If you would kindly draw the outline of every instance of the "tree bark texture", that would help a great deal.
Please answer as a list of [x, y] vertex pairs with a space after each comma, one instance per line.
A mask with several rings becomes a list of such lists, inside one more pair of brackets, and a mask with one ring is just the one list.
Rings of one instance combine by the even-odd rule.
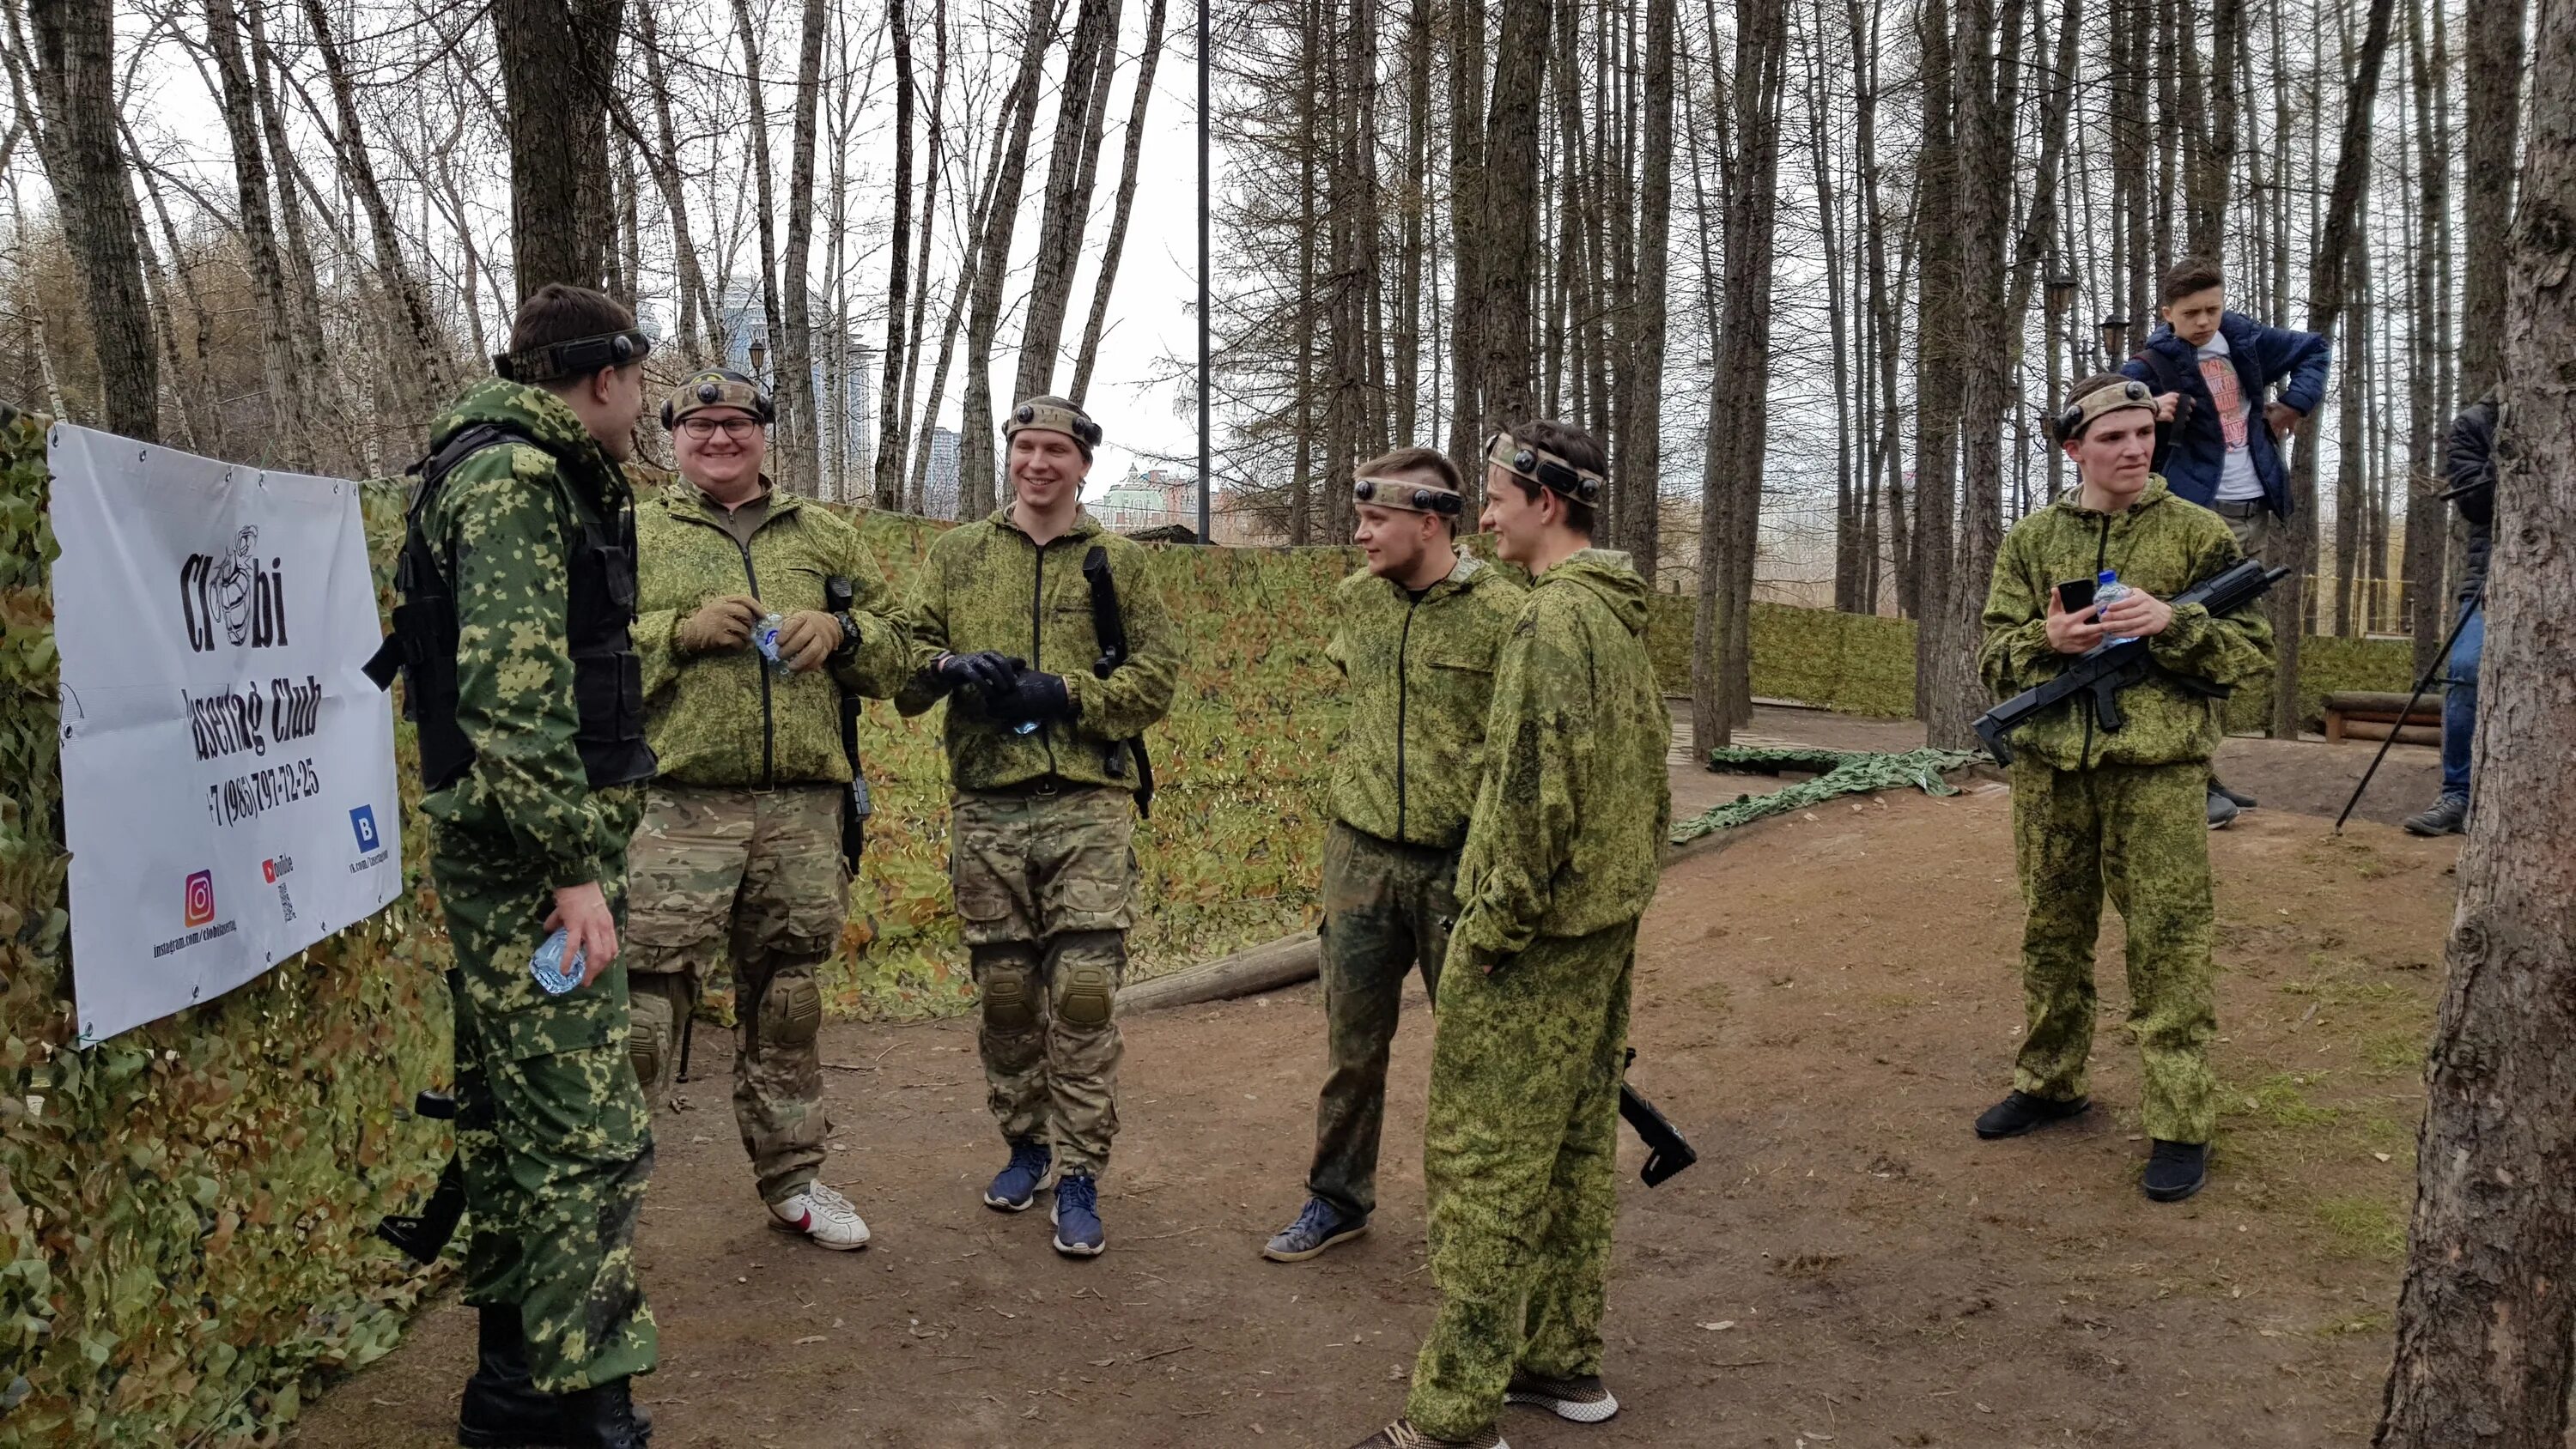
[[494, 0], [492, 11], [506, 101], [512, 196], [512, 251], [517, 297], [523, 299], [550, 281], [597, 288], [605, 282], [610, 229], [605, 225], [604, 203], [609, 191], [606, 103], [624, 0]]
[[101, 420], [109, 430], [147, 442], [160, 438], [160, 375], [140, 242], [142, 224], [119, 143], [113, 0], [41, 0], [29, 7], [34, 31], [31, 77], [41, 115], [36, 148], [60, 207], [63, 227], [80, 279], [100, 370], [104, 405]]
[[883, 351], [878, 442], [873, 471], [874, 504], [879, 510], [894, 511], [902, 507], [901, 459], [903, 450], [900, 402], [904, 372], [906, 308], [911, 224], [915, 93], [908, 0], [886, 0], [895, 69], [895, 140], [894, 191], [886, 290], [886, 343]]
[[1113, 60], [1121, 10], [1120, 0], [1081, 0], [1060, 89], [1032, 274], [1027, 317], [1023, 327], [1014, 390], [1015, 398], [1052, 392], [1065, 319], [1080, 257], [1101, 136], [1087, 124], [1095, 108], [1095, 92], [1105, 92], [1108, 80], [1105, 61]]
[[1078, 403], [1085, 399], [1108, 323], [1108, 314], [1132, 214], [1139, 177], [1145, 125], [1164, 34], [1169, 0], [1149, 0], [1145, 41], [1134, 86], [1124, 140], [1122, 170], [1077, 360], [1074, 380], [1068, 396]]
[[2508, 244], [2514, 213], [2515, 170], [2524, 72], [2524, 4], [2519, 0], [2476, 0], [2465, 8], [2465, 118], [2462, 216], [2465, 247], [2458, 396], [2463, 403], [2475, 402], [2502, 377]]
[[[846, 411], [846, 394], [834, 398], [828, 414], [820, 405], [816, 388], [815, 330], [809, 264], [815, 210], [814, 199], [822, 55], [829, 17], [824, 0], [805, 0], [793, 113], [785, 250], [780, 266], [781, 333], [771, 338], [779, 363], [783, 409], [797, 421], [786, 437], [786, 470], [809, 494], [824, 496], [824, 431], [827, 415], [838, 428]], [[826, 341], [836, 359], [845, 355], [849, 342], [845, 333]]]
[[992, 510], [997, 500], [995, 408], [991, 394], [990, 362], [1004, 302], [1003, 292], [1026, 173], [1028, 144], [1039, 96], [1040, 73], [1054, 24], [1054, 0], [1032, 0], [1020, 61], [1005, 108], [1011, 136], [996, 155], [992, 195], [986, 207], [982, 238], [976, 253], [974, 296], [967, 324], [960, 443], [960, 517], [977, 518]]

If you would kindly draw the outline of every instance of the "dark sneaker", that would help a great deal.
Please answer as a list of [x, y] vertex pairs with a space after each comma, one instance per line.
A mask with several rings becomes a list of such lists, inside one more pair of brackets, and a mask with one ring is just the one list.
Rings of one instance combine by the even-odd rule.
[[1596, 1374], [1570, 1378], [1553, 1378], [1523, 1371], [1515, 1373], [1507, 1386], [1506, 1403], [1540, 1407], [1567, 1421], [1586, 1424], [1604, 1422], [1616, 1414], [1620, 1406]]
[[2214, 777], [2209, 782], [2210, 791], [2224, 797], [2241, 810], [2249, 810], [2257, 807], [2258, 802], [2255, 798], [2230, 788]]
[[1975, 1121], [1975, 1131], [1980, 1138], [1991, 1140], [2015, 1137], [2039, 1128], [2079, 1115], [2089, 1109], [2089, 1098], [2081, 1097], [2066, 1101], [2051, 1100], [2014, 1090], [2004, 1099], [1991, 1107]]
[[2403, 823], [2405, 831], [2419, 836], [2436, 837], [2443, 835], [2464, 833], [2469, 807], [2468, 797], [2444, 794], [2428, 809], [2406, 819]]
[[1096, 1181], [1086, 1173], [1073, 1172], [1064, 1176], [1057, 1185], [1050, 1217], [1055, 1229], [1053, 1247], [1061, 1254], [1074, 1257], [1095, 1257], [1105, 1251], [1105, 1232], [1097, 1210]]
[[983, 1203], [998, 1210], [1019, 1212], [1031, 1207], [1035, 1193], [1046, 1177], [1051, 1161], [1051, 1151], [1045, 1143], [1033, 1140], [1012, 1141], [1010, 1161], [996, 1176], [983, 1194]]
[[2141, 1183], [2145, 1195], [2158, 1202], [2172, 1202], [2186, 1199], [2198, 1192], [2206, 1183], [2206, 1145], [2155, 1140]]
[[1401, 1419], [1354, 1445], [1351, 1449], [1510, 1449], [1497, 1426], [1491, 1426], [1477, 1435], [1466, 1439], [1449, 1439], [1433, 1437], [1413, 1428], [1407, 1421]]
[[1369, 1226], [1366, 1218], [1344, 1218], [1338, 1209], [1322, 1198], [1310, 1198], [1294, 1223], [1271, 1238], [1262, 1250], [1262, 1257], [1279, 1262], [1296, 1262], [1311, 1259], [1331, 1247], [1364, 1234]]
[[2240, 807], [2227, 794], [2212, 786], [2207, 793], [2207, 818], [2208, 828], [2214, 831], [2224, 828], [2233, 822], [2239, 813]]

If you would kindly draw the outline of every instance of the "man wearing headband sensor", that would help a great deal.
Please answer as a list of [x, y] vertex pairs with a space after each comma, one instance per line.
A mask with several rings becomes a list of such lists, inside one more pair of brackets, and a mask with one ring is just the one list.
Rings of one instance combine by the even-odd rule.
[[[2273, 663], [2270, 630], [2258, 608], [2213, 617], [2204, 607], [2163, 602], [2240, 561], [2241, 550], [2223, 518], [2176, 496], [2150, 470], [2158, 414], [2146, 384], [2110, 374], [2079, 381], [2051, 430], [2079, 470], [2079, 485], [2015, 525], [2000, 546], [1983, 615], [1982, 680], [2000, 699], [2034, 686], [2106, 640], [2143, 637], [2160, 672], [2120, 693], [2121, 728], [2104, 732], [2082, 698], [2023, 726], [2011, 767], [2016, 855], [2028, 912], [2021, 956], [2027, 1016], [2010, 1094], [1975, 1121], [1981, 1139], [2013, 1138], [2087, 1110], [2086, 1068], [2097, 1009], [2092, 967], [2104, 894], [2124, 916], [2131, 1002], [2126, 1025], [2143, 1058], [2143, 1127], [2154, 1143], [2140, 1185], [2156, 1201], [2184, 1200], [2204, 1185], [2217, 1088], [2205, 1055], [2213, 1031], [2212, 902], [2204, 803], [2208, 765], [2222, 735], [2219, 709], [2175, 676], [2231, 687], [2267, 678]], [[2115, 575], [2127, 593], [2105, 608], [2092, 602], [2096, 581]]]
[[[655, 762], [645, 737], [638, 659], [630, 635], [636, 587], [632, 493], [622, 468], [643, 403], [642, 364], [650, 345], [623, 304], [586, 289], [550, 283], [522, 302], [496, 376], [472, 383], [435, 425], [408, 517], [395, 625], [433, 832], [429, 863], [453, 946], [459, 1149], [469, 1211], [463, 1297], [479, 1311], [479, 1362], [459, 1408], [461, 1445], [556, 1444], [625, 1449], [645, 1442], [627, 1380], [655, 1365], [657, 1329], [637, 1283], [633, 1242], [652, 1159], [648, 1108], [626, 1055], [630, 1000], [619, 945], [628, 845]], [[530, 960], [558, 927], [584, 976], [561, 996], [539, 988]]]
[[[1118, 1126], [1116, 1084], [1122, 1044], [1114, 1014], [1134, 912], [1133, 815], [1148, 779], [1139, 736], [1170, 708], [1180, 651], [1140, 544], [1104, 531], [1079, 500], [1102, 430], [1077, 404], [1045, 395], [1019, 403], [1003, 423], [1013, 500], [987, 517], [945, 532], [931, 545], [907, 611], [914, 673], [895, 701], [908, 717], [947, 697], [944, 737], [953, 780], [951, 882], [980, 1000], [978, 1041], [994, 1116], [1011, 1154], [982, 1197], [995, 1210], [1023, 1212], [1054, 1170], [1053, 1246], [1066, 1257], [1094, 1257], [1106, 1247], [1096, 1188]], [[1127, 648], [1113, 654], [1099, 611], [1113, 602]]]
[[1669, 818], [1669, 718], [1644, 644], [1649, 591], [1624, 554], [1591, 546], [1592, 522], [1609, 493], [1600, 444], [1569, 424], [1540, 420], [1496, 436], [1488, 445], [1483, 524], [1497, 536], [1497, 553], [1534, 575], [1498, 657], [1479, 784], [1455, 880], [1459, 906], [1440, 979], [1424, 1143], [1431, 1274], [1443, 1297], [1414, 1369], [1404, 1418], [1363, 1442], [1361, 1449], [1499, 1448], [1504, 1404], [1529, 1404], [1581, 1424], [1609, 1419], [1619, 1406], [1601, 1379], [1606, 1282], [1616, 1204], [1616, 1130], [1637, 922], [1655, 894]]
[[1455, 871], [1476, 789], [1496, 658], [1523, 592], [1507, 572], [1468, 555], [1454, 544], [1464, 506], [1454, 466], [1437, 449], [1407, 448], [1361, 464], [1354, 486], [1358, 543], [1366, 563], [1336, 589], [1336, 626], [1326, 654], [1346, 677], [1350, 716], [1332, 766], [1332, 822], [1322, 853], [1322, 975], [1329, 1068], [1320, 1096], [1307, 1202], [1296, 1220], [1269, 1240], [1262, 1253], [1273, 1261], [1302, 1261], [1366, 1231], [1373, 1208], [1387, 1069], [1406, 975], [1419, 965], [1427, 996], [1436, 997], [1450, 920], [1456, 916]]
[[[773, 402], [752, 378], [719, 368], [685, 376], [660, 407], [680, 477], [639, 507], [641, 651], [647, 726], [660, 766], [633, 849], [631, 1058], [650, 1101], [666, 1099], [680, 1038], [708, 974], [726, 965], [737, 993], [733, 1110], [771, 1224], [829, 1249], [860, 1249], [870, 1240], [866, 1222], [836, 1189], [817, 1180], [827, 1137], [818, 1042], [823, 1003], [814, 972], [838, 950], [849, 907], [844, 815], [856, 765], [843, 732], [844, 696], [889, 697], [908, 671], [908, 651], [879, 568], [849, 520], [773, 487], [762, 469]], [[754, 645], [754, 631], [776, 614], [775, 662]]]

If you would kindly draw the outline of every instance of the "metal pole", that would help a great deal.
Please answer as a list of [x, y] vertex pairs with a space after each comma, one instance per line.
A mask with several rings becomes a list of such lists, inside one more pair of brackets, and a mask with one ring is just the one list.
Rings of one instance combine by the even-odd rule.
[[1198, 470], [1197, 535], [1202, 544], [1210, 542], [1212, 427], [1210, 326], [1211, 212], [1211, 40], [1209, 0], [1198, 0], [1198, 256], [1197, 279], [1198, 343]]

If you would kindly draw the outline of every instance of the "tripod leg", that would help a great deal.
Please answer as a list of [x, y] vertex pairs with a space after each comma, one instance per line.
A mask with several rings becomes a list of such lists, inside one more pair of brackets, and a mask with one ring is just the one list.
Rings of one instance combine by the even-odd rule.
[[2416, 684], [2396, 724], [2392, 726], [2335, 822], [2334, 833], [2340, 833], [2396, 739], [2397, 733], [2411, 716], [2415, 705], [2447, 666], [2451, 652], [2466, 624], [2482, 607], [2482, 596], [2474, 598], [2459, 611], [2458, 617], [2443, 642], [2434, 664]]

